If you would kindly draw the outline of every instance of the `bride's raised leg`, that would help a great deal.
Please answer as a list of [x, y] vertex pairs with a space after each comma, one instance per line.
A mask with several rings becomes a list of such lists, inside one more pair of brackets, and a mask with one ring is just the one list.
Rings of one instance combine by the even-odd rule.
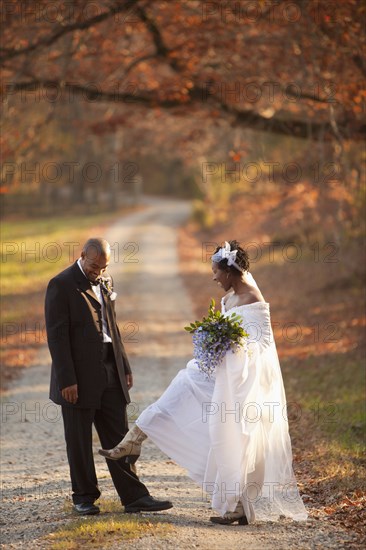
[[128, 456], [131, 458], [130, 462], [135, 462], [141, 453], [141, 445], [143, 441], [147, 438], [147, 435], [136, 425], [130, 429], [126, 435], [117, 446], [112, 449], [107, 450], [105, 449], [99, 449], [98, 453], [109, 459], [114, 460], [118, 460], [123, 457]]

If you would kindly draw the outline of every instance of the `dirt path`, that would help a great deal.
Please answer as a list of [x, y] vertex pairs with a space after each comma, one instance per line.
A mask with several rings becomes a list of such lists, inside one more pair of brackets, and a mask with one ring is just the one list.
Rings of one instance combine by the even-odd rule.
[[[129, 416], [132, 421], [144, 407], [158, 397], [179, 369], [184, 367], [191, 354], [191, 340], [181, 328], [193, 317], [192, 304], [180, 278], [178, 268], [176, 227], [186, 219], [189, 213], [189, 205], [183, 202], [149, 200], [146, 210], [130, 215], [113, 226], [106, 236], [113, 246], [113, 255], [110, 269], [118, 296], [118, 316], [135, 377]], [[24, 376], [13, 385], [2, 398], [2, 444], [1, 449], [2, 493], [1, 506], [2, 548], [48, 548], [50, 543], [42, 538], [70, 520], [70, 484], [59, 408], [48, 401], [49, 357], [45, 347], [40, 353], [39, 366], [25, 371]], [[321, 520], [310, 520], [303, 525], [284, 521], [274, 524], [255, 524], [249, 527], [222, 527], [209, 524], [209, 505], [201, 491], [185, 474], [184, 470], [172, 462], [149, 441], [145, 443], [142, 456], [138, 463], [139, 474], [154, 496], [170, 498], [174, 503], [174, 509], [158, 515], [161, 520], [172, 525], [172, 531], [163, 538], [147, 536], [125, 544], [106, 544], [105, 548], [157, 549], [162, 548], [241, 549], [276, 549], [351, 548], [353, 535]], [[114, 499], [115, 494], [104, 460], [96, 454], [95, 460], [103, 498]], [[95, 437], [95, 451], [99, 447]]]

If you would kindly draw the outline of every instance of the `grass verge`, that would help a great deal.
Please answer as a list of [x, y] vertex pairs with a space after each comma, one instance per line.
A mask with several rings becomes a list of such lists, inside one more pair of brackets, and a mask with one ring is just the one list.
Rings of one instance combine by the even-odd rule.
[[[50, 550], [73, 550], [81, 548], [101, 548], [108, 547], [113, 543], [123, 544], [123, 542], [145, 536], [158, 537], [162, 537], [171, 532], [172, 526], [168, 523], [161, 522], [161, 518], [150, 517], [146, 518], [140, 515], [134, 514], [122, 514], [121, 504], [118, 498], [110, 499], [102, 498], [96, 503], [101, 509], [101, 515], [78, 517], [68, 523], [54, 532], [49, 534], [45, 538], [49, 545]], [[68, 513], [72, 513], [72, 504], [68, 499], [64, 504], [64, 511]]]
[[171, 531], [171, 526], [160, 522], [152, 518], [148, 519], [132, 516], [127, 516], [119, 514], [109, 514], [104, 517], [98, 516], [92, 516], [87, 518], [74, 520], [71, 523], [46, 537], [50, 550], [72, 550], [82, 548], [101, 548], [108, 547], [115, 542], [122, 545], [124, 542], [144, 536], [159, 537], [166, 535]]

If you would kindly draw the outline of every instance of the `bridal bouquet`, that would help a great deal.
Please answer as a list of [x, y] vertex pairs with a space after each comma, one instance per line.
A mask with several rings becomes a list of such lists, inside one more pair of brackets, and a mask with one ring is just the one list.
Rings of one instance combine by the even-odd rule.
[[210, 378], [216, 368], [223, 360], [227, 351], [231, 350], [235, 352], [245, 345], [246, 339], [249, 335], [245, 331], [240, 324], [241, 317], [234, 313], [229, 316], [225, 316], [219, 311], [215, 311], [215, 302], [212, 298], [207, 317], [203, 317], [202, 321], [196, 321], [188, 326], [184, 327], [186, 331], [193, 333], [194, 357], [199, 369]]

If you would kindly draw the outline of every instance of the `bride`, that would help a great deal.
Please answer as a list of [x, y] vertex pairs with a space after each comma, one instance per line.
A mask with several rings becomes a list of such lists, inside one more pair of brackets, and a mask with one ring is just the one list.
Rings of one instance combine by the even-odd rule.
[[167, 455], [187, 470], [190, 477], [202, 486], [203, 490], [211, 496], [212, 506], [220, 515], [209, 518], [213, 523], [228, 524], [236, 522], [242, 525], [258, 520], [275, 522], [281, 515], [306, 521], [307, 513], [298, 491], [292, 467], [292, 455], [283, 382], [270, 320], [269, 305], [264, 299], [253, 277], [249, 272], [248, 253], [235, 241], [225, 242], [225, 247], [218, 247], [212, 257], [213, 278], [227, 293], [221, 301], [222, 314], [229, 315], [235, 312], [240, 317], [242, 326], [249, 335], [248, 345], [235, 352], [229, 351], [210, 379], [201, 371], [193, 358], [184, 369], [180, 371], [159, 399], [142, 412], [135, 425], [114, 449], [98, 451], [105, 457], [114, 460], [127, 456], [139, 458], [142, 443], [148, 436]]

